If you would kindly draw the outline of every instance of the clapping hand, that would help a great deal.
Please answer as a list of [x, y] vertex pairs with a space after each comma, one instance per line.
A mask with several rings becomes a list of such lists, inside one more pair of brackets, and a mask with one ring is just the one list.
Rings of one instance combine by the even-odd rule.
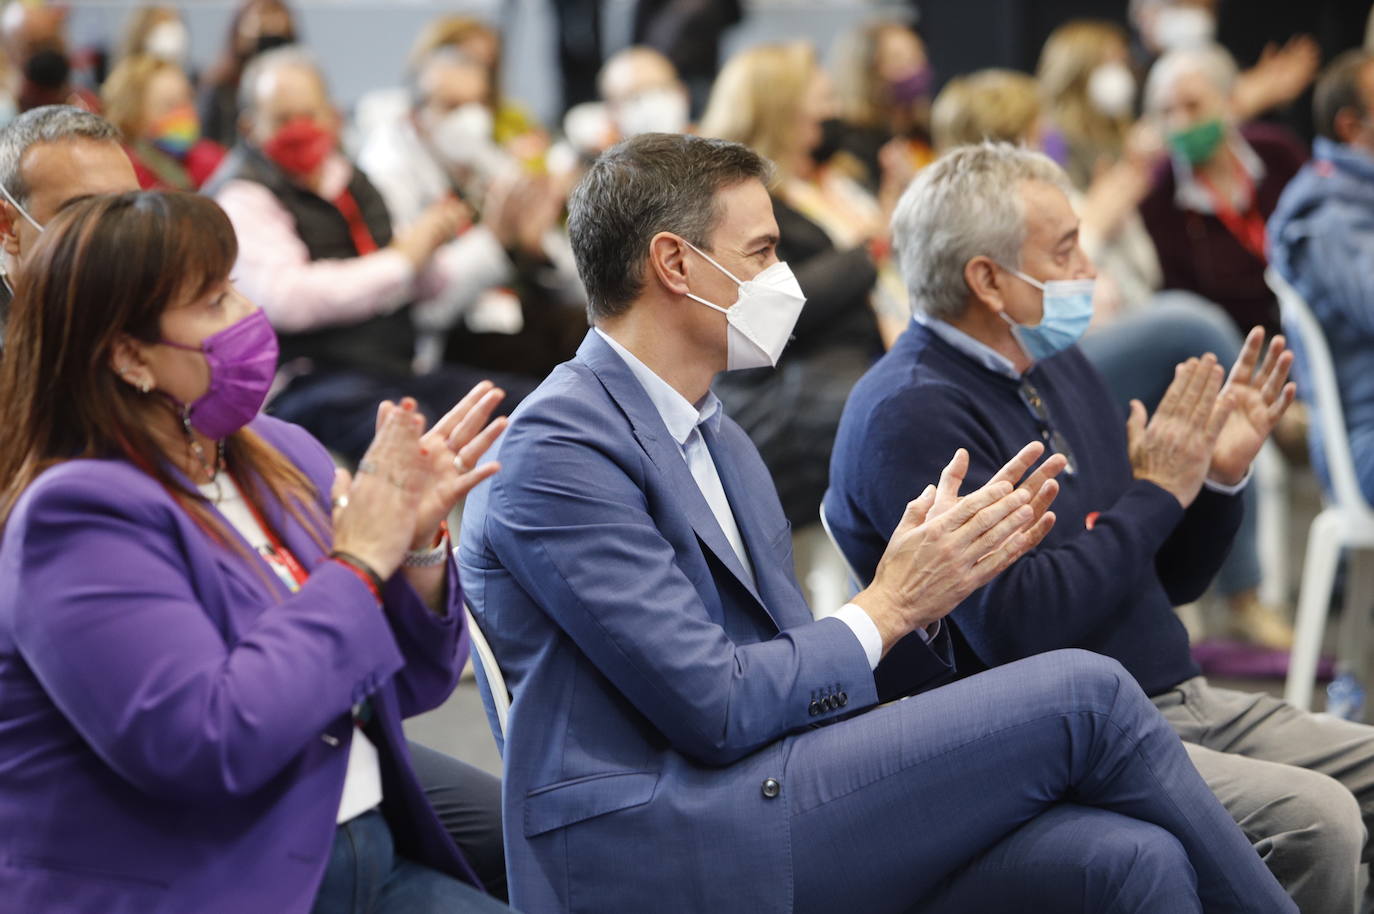
[[1190, 359], [1176, 367], [1175, 377], [1152, 417], [1148, 417], [1142, 402], [1133, 399], [1127, 426], [1128, 450], [1135, 477], [1152, 482], [1172, 494], [1185, 509], [1196, 497], [1207, 475], [1218, 438], [1234, 407], [1230, 392], [1222, 392], [1222, 370], [1211, 353], [1199, 358]]
[[1053, 457], [1019, 487], [1015, 486], [1045, 449], [1038, 442], [1027, 445], [987, 484], [963, 497], [958, 494], [969, 466], [968, 452], [960, 448], [942, 472], [938, 485], [930, 486], [909, 504], [877, 568], [873, 583], [853, 600], [865, 610], [881, 633], [885, 649], [916, 628], [924, 628], [946, 615], [968, 596], [1042, 541], [1054, 524], [1054, 515], [1046, 510], [1058, 489], [1052, 477], [1064, 468], [1063, 456]]
[[429, 548], [437, 538], [441, 523], [465, 496], [478, 484], [498, 471], [500, 464], [493, 462], [478, 464], [481, 458], [507, 426], [509, 420], [503, 417], [488, 421], [506, 394], [489, 380], [478, 384], [426, 433], [419, 441], [426, 468], [426, 488], [417, 511], [412, 549]]
[[413, 537], [413, 519], [424, 496], [428, 471], [419, 451], [423, 419], [414, 409], [413, 400], [398, 408], [386, 403], [379, 411], [376, 434], [353, 477], [341, 469], [336, 471], [334, 487], [333, 542], [335, 549], [359, 558], [383, 580], [390, 578], [399, 566]]
[[1208, 478], [1223, 485], [1236, 485], [1244, 478], [1261, 447], [1294, 398], [1296, 387], [1288, 379], [1294, 356], [1286, 347], [1286, 340], [1280, 334], [1272, 339], [1262, 364], [1258, 360], [1266, 337], [1263, 329], [1255, 326], [1248, 336], [1220, 396], [1229, 399], [1233, 407], [1219, 434], [1212, 452]]

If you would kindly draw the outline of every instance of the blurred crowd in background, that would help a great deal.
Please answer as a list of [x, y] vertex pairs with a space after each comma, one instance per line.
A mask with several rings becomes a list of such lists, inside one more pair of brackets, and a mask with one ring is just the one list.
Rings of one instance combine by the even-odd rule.
[[[731, 38], [767, 9], [774, 28], [809, 5], [715, 0], [566, 1], [545, 9], [561, 117], [541, 122], [532, 104], [505, 91], [508, 17], [434, 11], [403, 60], [346, 61], [375, 75], [375, 87], [343, 106], [331, 91], [330, 71], [341, 65], [282, 0], [246, 0], [235, 7], [215, 60], [193, 66], [190, 17], [174, 5], [129, 6], [120, 31], [95, 44], [68, 39], [71, 9], [12, 1], [1, 12], [0, 123], [36, 106], [67, 102], [104, 115], [119, 131], [142, 186], [213, 194], [239, 235], [238, 287], [270, 317], [282, 340], [282, 363], [269, 411], [306, 426], [343, 459], [357, 458], [370, 439], [372, 403], [408, 392], [431, 414], [480, 377], [494, 377], [508, 393], [506, 411], [574, 350], [588, 326], [563, 222], [567, 197], [588, 162], [620, 139], [646, 132], [691, 132], [743, 142], [777, 165], [773, 202], [782, 238], [778, 254], [792, 265], [809, 300], [779, 367], [721, 376], [717, 393], [761, 449], [795, 530], [814, 529], [839, 416], [851, 387], [910, 321], [911, 307], [889, 243], [888, 224], [898, 197], [917, 172], [948, 148], [992, 138], [1039, 148], [1067, 170], [1076, 187], [1082, 243], [1099, 270], [1092, 328], [1083, 345], [1123, 405], [1135, 397], [1153, 409], [1181, 359], [1209, 350], [1229, 364], [1250, 326], [1278, 330], [1279, 310], [1263, 276], [1268, 262], [1265, 227], [1285, 187], [1308, 159], [1313, 123], [1312, 87], [1323, 64], [1364, 43], [1368, 2], [1250, 4], [1220, 0], [1134, 0], [1124, 3], [832, 3], [848, 24], [825, 48], [783, 33], [745, 46]], [[1234, 634], [1283, 650], [1293, 639], [1284, 607], [1259, 599], [1260, 570], [1253, 512], [1218, 583]], [[1304, 460], [1304, 418], [1298, 409], [1278, 438], [1293, 460]], [[1030, 62], [1027, 35], [1049, 34]]]

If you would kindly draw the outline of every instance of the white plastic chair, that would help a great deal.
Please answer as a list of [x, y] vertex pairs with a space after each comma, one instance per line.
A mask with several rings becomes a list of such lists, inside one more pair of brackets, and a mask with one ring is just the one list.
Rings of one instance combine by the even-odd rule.
[[464, 611], [473, 653], [479, 664], [491, 695], [495, 712], [503, 740], [505, 734], [510, 704], [510, 695], [497, 661], [465, 599]]
[[1356, 475], [1333, 362], [1323, 330], [1305, 300], [1271, 267], [1266, 273], [1266, 281], [1279, 299], [1284, 327], [1301, 359], [1309, 388], [1303, 392], [1319, 413], [1319, 430], [1330, 476], [1331, 490], [1324, 494], [1324, 507], [1310, 527], [1297, 612], [1295, 642], [1291, 654], [1284, 698], [1302, 710], [1310, 707], [1333, 585], [1342, 548], [1349, 554], [1343, 615], [1339, 640], [1341, 660], [1362, 668], [1365, 656], [1364, 646], [1374, 594], [1374, 556], [1364, 554], [1374, 549], [1374, 511], [1362, 493]]
[[825, 513], [824, 502], [823, 500], [819, 510], [819, 519], [822, 527], [835, 552], [840, 558], [854, 592], [862, 589], [867, 586], [867, 582], [857, 573], [838, 543], [832, 531]]

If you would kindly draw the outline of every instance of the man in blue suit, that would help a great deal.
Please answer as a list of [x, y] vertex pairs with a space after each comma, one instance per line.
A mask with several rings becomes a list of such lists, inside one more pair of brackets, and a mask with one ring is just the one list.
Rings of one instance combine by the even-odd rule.
[[789, 530], [766, 470], [745, 434], [721, 412], [708, 386], [717, 371], [775, 363], [804, 299], [778, 259], [765, 162], [739, 144], [647, 133], [612, 148], [595, 163], [572, 197], [569, 227], [594, 326], [574, 360], [559, 367], [517, 411], [501, 448], [502, 474], [467, 499], [460, 549], [463, 583], [513, 694], [504, 747], [508, 866], [513, 904], [525, 913], [714, 912], [1225, 911], [1295, 911], [1191, 765], [1175, 736], [1119, 664], [1084, 652], [1054, 652], [937, 689], [953, 668], [944, 614], [1040, 540], [1051, 527], [1057, 459], [1015, 488], [1042, 448], [1029, 445], [983, 488], [961, 497], [964, 452], [909, 506], [871, 585], [831, 617], [814, 621], [793, 575]]

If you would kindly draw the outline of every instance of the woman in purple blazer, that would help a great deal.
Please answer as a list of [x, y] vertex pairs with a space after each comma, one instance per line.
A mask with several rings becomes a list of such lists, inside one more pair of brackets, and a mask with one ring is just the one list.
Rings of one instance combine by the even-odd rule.
[[407, 757], [400, 720], [438, 705], [451, 693], [466, 654], [461, 597], [443, 518], [496, 465], [476, 465], [505, 422], [487, 422], [502, 392], [481, 384], [426, 433], [412, 402], [380, 405], [376, 439], [353, 477], [336, 470], [324, 449], [301, 429], [258, 414], [276, 366], [276, 339], [265, 319], [227, 280], [237, 252], [233, 230], [213, 201], [183, 194], [133, 193], [78, 201], [48, 225], [16, 289], [0, 381], [0, 909], [100, 914], [497, 911], [423, 797]]

